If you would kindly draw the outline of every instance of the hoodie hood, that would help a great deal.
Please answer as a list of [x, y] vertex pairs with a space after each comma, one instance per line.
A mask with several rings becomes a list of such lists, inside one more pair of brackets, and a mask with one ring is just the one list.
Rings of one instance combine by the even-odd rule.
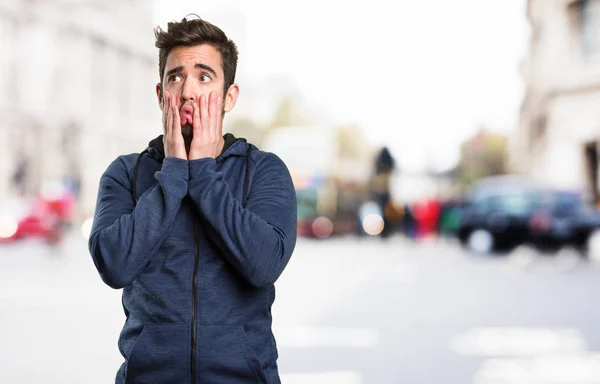
[[[219, 158], [225, 158], [231, 155], [235, 155], [246, 156], [247, 145], [234, 145], [238, 143], [247, 143], [246, 139], [242, 138], [236, 138], [232, 133], [227, 133], [223, 136], [224, 140], [224, 146]], [[149, 156], [161, 162], [165, 157], [164, 145], [163, 140], [163, 135], [161, 135], [150, 141], [147, 148]]]

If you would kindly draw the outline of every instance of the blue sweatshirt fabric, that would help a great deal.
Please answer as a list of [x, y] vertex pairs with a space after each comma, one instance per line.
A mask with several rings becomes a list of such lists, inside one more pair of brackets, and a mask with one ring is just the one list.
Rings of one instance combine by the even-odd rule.
[[104, 282], [115, 289], [123, 288], [122, 301], [127, 320], [119, 338], [119, 349], [125, 360], [117, 373], [116, 384], [280, 383], [277, 367], [277, 347], [271, 328], [271, 307], [275, 298], [274, 284], [290, 259], [296, 242], [297, 220], [296, 196], [288, 169], [276, 155], [259, 150], [242, 140], [234, 140], [228, 135], [224, 152], [216, 159], [209, 158], [190, 161], [174, 158], [163, 158], [161, 137], [138, 159], [138, 154], [121, 156], [111, 164], [101, 178], [89, 249], [95, 265]]

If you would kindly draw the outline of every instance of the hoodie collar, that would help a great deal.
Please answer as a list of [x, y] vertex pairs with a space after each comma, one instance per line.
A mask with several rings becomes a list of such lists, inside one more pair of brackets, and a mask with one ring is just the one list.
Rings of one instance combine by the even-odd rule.
[[[223, 136], [224, 140], [224, 145], [221, 153], [217, 159], [225, 158], [234, 155], [245, 156], [246, 152], [247, 146], [239, 143], [247, 143], [246, 139], [242, 138], [236, 138], [232, 133], [227, 133]], [[165, 157], [163, 138], [162, 134], [156, 138], [150, 141], [147, 149], [150, 156], [159, 161], [162, 161]]]

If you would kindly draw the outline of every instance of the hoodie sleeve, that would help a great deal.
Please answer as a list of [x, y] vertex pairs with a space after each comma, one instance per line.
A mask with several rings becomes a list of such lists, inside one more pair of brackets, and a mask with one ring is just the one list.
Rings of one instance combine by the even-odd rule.
[[282, 161], [274, 154], [267, 154], [257, 167], [245, 207], [232, 194], [228, 184], [224, 181], [222, 173], [216, 170], [216, 161], [212, 159], [201, 159], [190, 161], [190, 172], [189, 193], [200, 213], [207, 223], [207, 233], [221, 251], [225, 259], [253, 286], [260, 287], [272, 284], [276, 281], [289, 261], [296, 243], [297, 225], [297, 216], [296, 195], [288, 169]]
[[118, 158], [108, 168], [101, 178], [91, 234], [89, 241], [89, 249], [95, 265], [105, 283], [113, 288], [118, 289], [126, 286], [138, 276], [159, 248], [166, 237], [181, 205], [183, 197], [187, 194], [189, 170], [186, 160], [171, 158], [165, 159], [161, 170], [155, 173], [156, 183], [142, 195], [135, 207], [131, 194], [131, 185], [126, 166], [122, 158]]

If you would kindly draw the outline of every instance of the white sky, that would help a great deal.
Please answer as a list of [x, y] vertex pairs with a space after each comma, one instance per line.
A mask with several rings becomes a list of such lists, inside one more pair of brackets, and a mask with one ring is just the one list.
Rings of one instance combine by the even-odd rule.
[[359, 124], [373, 144], [388, 144], [404, 169], [421, 169], [429, 162], [438, 169], [451, 167], [458, 157], [458, 144], [475, 131], [480, 124], [507, 132], [515, 128], [523, 91], [518, 66], [526, 51], [529, 36], [525, 13], [525, 0], [409, 0], [354, 2], [339, 0], [304, 0], [300, 2], [269, 0], [157, 0], [155, 22], [160, 25], [193, 12], [221, 27], [240, 47], [239, 71], [257, 81], [273, 74], [284, 75], [294, 80], [310, 104], [327, 111], [336, 122], [354, 122]]

